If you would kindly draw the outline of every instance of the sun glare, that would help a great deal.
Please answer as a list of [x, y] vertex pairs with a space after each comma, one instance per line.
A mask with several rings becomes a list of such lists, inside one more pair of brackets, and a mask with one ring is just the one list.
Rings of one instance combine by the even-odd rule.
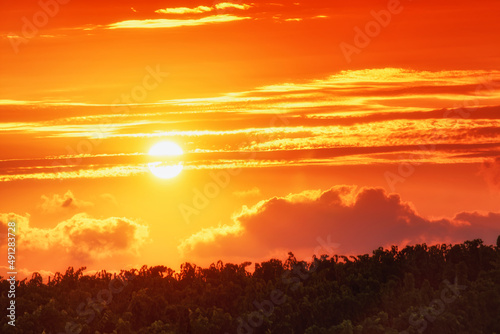
[[147, 164], [152, 174], [160, 178], [165, 179], [169, 179], [175, 177], [180, 174], [183, 169], [182, 161], [174, 163], [172, 158], [177, 158], [184, 153], [181, 147], [175, 143], [166, 141], [162, 141], [152, 146], [149, 151], [149, 155], [155, 157], [163, 157], [162, 161], [156, 161]]

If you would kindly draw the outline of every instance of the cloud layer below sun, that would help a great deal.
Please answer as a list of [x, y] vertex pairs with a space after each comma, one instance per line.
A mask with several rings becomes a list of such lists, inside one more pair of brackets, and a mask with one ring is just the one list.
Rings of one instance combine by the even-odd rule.
[[[404, 201], [398, 194], [389, 194], [380, 188], [339, 185], [326, 190], [308, 190], [279, 197], [264, 199], [251, 206], [244, 206], [232, 216], [231, 223], [202, 228], [192, 234], [178, 240], [177, 249], [180, 260], [206, 265], [221, 259], [227, 262], [250, 261], [256, 262], [274, 257], [282, 258], [290, 251], [307, 260], [313, 254], [357, 255], [367, 253], [379, 247], [403, 246], [419, 243], [435, 244], [460, 242], [480, 238], [488, 244], [493, 244], [500, 233], [500, 213], [490, 212], [459, 212], [452, 217], [428, 218], [420, 215], [412, 203]], [[82, 211], [93, 204], [76, 198], [70, 190], [63, 195], [43, 196], [41, 210], [49, 216], [62, 211], [73, 216], [58, 221], [54, 217], [52, 225], [45, 227], [34, 227], [29, 214], [20, 215], [12, 213], [0, 215], [0, 228], [6, 230], [8, 221], [16, 221], [19, 248], [23, 254], [23, 260], [33, 256], [57, 256], [57, 262], [63, 266], [95, 265], [107, 261], [123, 261], [127, 258], [141, 258], [147, 245], [153, 240], [148, 223], [133, 219], [120, 217], [96, 218]], [[246, 199], [261, 192], [257, 187], [245, 194]], [[69, 206], [69, 198], [74, 206]], [[81, 211], [73, 215], [74, 210]]]
[[246, 257], [262, 259], [277, 254], [281, 256], [291, 250], [304, 256], [327, 254], [354, 255], [366, 253], [379, 247], [388, 247], [398, 245], [403, 247], [407, 244], [426, 243], [431, 244], [454, 243], [481, 237], [486, 243], [494, 243], [500, 232], [499, 220], [500, 213], [461, 212], [450, 218], [430, 219], [420, 216], [411, 203], [403, 201], [398, 194], [388, 194], [381, 188], [360, 188], [353, 186], [336, 186], [326, 191], [314, 190], [263, 200], [251, 207], [243, 207], [240, 213], [233, 216], [233, 225], [220, 225], [216, 227], [206, 228], [185, 239], [178, 247], [180, 252], [187, 258], [193, 258], [207, 263], [228, 254], [235, 258], [242, 259]]

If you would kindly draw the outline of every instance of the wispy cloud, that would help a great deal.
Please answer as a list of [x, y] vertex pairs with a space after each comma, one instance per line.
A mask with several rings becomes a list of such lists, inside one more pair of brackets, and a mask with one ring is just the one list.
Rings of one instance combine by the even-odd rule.
[[113, 23], [105, 27], [108, 29], [148, 29], [169, 28], [173, 28], [187, 26], [197, 26], [209, 24], [224, 23], [243, 20], [250, 19], [250, 17], [243, 17], [223, 14], [221, 15], [214, 15], [197, 19], [156, 19], [134, 20], [129, 20]]
[[98, 178], [121, 177], [127, 177], [147, 173], [148, 171], [147, 165], [135, 165], [123, 166], [105, 167], [97, 168], [89, 166], [73, 165], [65, 165], [51, 167], [52, 171], [47, 171], [36, 173], [25, 173], [26, 171], [21, 170], [17, 173], [11, 173], [0, 175], [0, 182], [5, 182], [27, 180], [52, 180], [75, 179], [89, 179]]
[[43, 202], [40, 206], [44, 213], [54, 213], [66, 210], [84, 209], [92, 206], [95, 204], [79, 199], [77, 199], [69, 189], [64, 195], [54, 194], [52, 196], [42, 195], [41, 197]]
[[[24, 135], [44, 140], [80, 138], [95, 142], [109, 142], [127, 138], [143, 142], [145, 150], [151, 140], [177, 138], [189, 144], [184, 161], [186, 169], [207, 169], [241, 167], [251, 168], [274, 167], [288, 164], [301, 165], [373, 164], [394, 162], [403, 159], [416, 159], [421, 163], [481, 163], [498, 151], [500, 120], [500, 71], [419, 71], [395, 68], [383, 68], [340, 72], [323, 78], [267, 85], [244, 91], [227, 93], [221, 96], [160, 101], [142, 106], [127, 114], [110, 114], [111, 109], [95, 107], [81, 108], [74, 117], [60, 118], [60, 113], [54, 111], [52, 118], [41, 121], [18, 121], [7, 106], [3, 109], [13, 120], [0, 123], [1, 134], [11, 136]], [[142, 153], [136, 151], [124, 152], [130, 156], [118, 157], [112, 152], [99, 156], [89, 156], [88, 163], [79, 162], [78, 170], [74, 170], [71, 153], [57, 169], [49, 163], [41, 161], [39, 166], [22, 162], [0, 163], [0, 182], [28, 179], [87, 178], [111, 176], [120, 177], [147, 173], [146, 161], [136, 160]], [[238, 153], [252, 152], [252, 159], [242, 160]], [[419, 147], [430, 145], [435, 149], [424, 151]], [[51, 108], [43, 104], [45, 116]], [[17, 107], [29, 109], [32, 105]]]
[[159, 9], [155, 11], [156, 13], [165, 14], [187, 14], [200, 13], [209, 12], [213, 10], [213, 8], [212, 7], [204, 6], [199, 6], [194, 8], [182, 7], [169, 8], [163, 9]]
[[161, 14], [198, 14], [220, 10], [232, 9], [243, 10], [247, 10], [253, 7], [252, 5], [246, 4], [238, 4], [227, 2], [221, 2], [223, 3], [218, 3], [213, 6], [198, 6], [193, 8], [185, 7], [176, 7], [161, 9], [156, 10], [155, 12]]
[[257, 187], [253, 187], [253, 188], [246, 190], [237, 191], [233, 192], [233, 195], [237, 197], [248, 197], [259, 196], [260, 194], [260, 189]]
[[233, 9], [246, 10], [250, 9], [253, 5], [245, 4], [238, 4], [227, 2], [223, 2], [215, 5], [215, 8], [219, 10], [229, 9], [229, 8]]

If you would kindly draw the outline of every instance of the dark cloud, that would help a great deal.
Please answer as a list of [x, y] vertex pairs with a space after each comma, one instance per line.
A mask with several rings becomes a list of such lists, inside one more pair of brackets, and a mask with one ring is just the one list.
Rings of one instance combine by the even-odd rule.
[[72, 202], [73, 202], [73, 198], [70, 197], [66, 199], [61, 205], [63, 207], [67, 207], [71, 206]]
[[323, 192], [311, 191], [265, 200], [250, 208], [244, 207], [239, 215], [234, 216], [234, 226], [222, 226], [211, 230], [207, 229], [186, 239], [179, 247], [182, 253], [201, 259], [222, 257], [225, 253], [233, 256], [258, 258], [281, 251], [308, 250], [309, 255], [320, 246], [325, 249], [319, 240], [329, 239], [329, 244], [335, 244], [335, 253], [340, 254], [352, 254], [365, 253], [382, 246], [414, 244], [425, 242], [430, 244], [460, 242], [468, 239], [481, 238], [488, 243], [493, 243], [496, 236], [500, 233], [499, 214], [459, 213], [452, 219], [431, 220], [420, 216], [410, 203], [402, 201], [398, 194], [388, 194], [381, 188], [363, 188], [357, 191], [355, 187], [345, 186], [337, 186]]

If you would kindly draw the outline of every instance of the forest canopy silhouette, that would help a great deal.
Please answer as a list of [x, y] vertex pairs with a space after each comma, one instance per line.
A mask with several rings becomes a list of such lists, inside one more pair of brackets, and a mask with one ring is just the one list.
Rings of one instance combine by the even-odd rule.
[[[233, 264], [220, 261], [204, 268], [188, 263], [182, 264], [179, 273], [165, 266], [143, 267], [139, 269], [123, 270], [119, 274], [101, 271], [91, 275], [83, 273], [87, 268], [68, 268], [65, 273], [57, 273], [45, 282], [39, 273], [34, 273], [31, 278], [18, 281], [16, 293], [16, 327], [8, 325], [9, 317], [3, 317], [0, 324], [3, 333], [47, 333], [193, 333], [321, 333], [500, 333], [500, 235], [496, 246], [486, 245], [479, 239], [453, 245], [442, 244], [430, 246], [419, 244], [401, 249], [393, 245], [390, 249], [377, 248], [370, 254], [355, 256], [328, 255], [314, 256], [310, 262], [298, 261], [291, 251], [285, 261], [274, 259], [254, 265], [253, 271], [249, 269], [252, 263]], [[2, 277], [0, 305], [4, 310], [8, 308], [9, 277]]]

